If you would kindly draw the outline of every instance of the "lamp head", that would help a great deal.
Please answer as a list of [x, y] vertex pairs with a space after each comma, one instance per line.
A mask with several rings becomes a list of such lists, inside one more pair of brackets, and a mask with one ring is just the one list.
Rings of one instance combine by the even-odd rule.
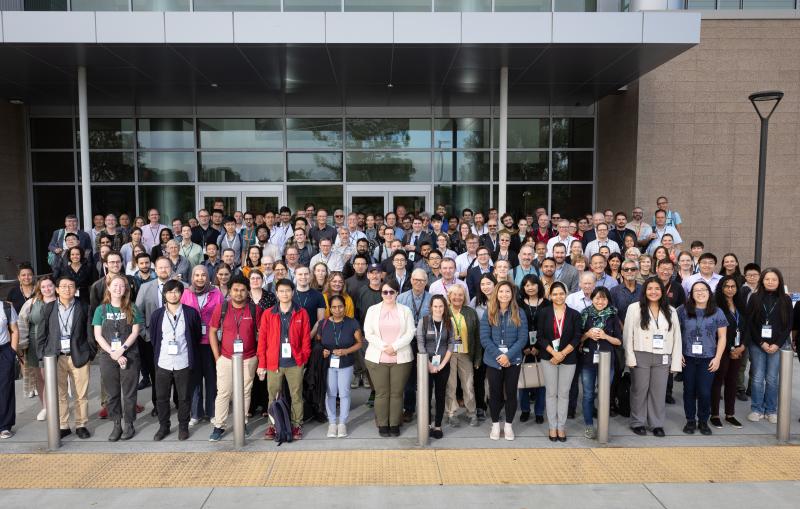
[[772, 90], [768, 91], [763, 91], [750, 94], [749, 99], [755, 108], [757, 113], [762, 120], [768, 119], [772, 114], [783, 97], [784, 95], [783, 91]]

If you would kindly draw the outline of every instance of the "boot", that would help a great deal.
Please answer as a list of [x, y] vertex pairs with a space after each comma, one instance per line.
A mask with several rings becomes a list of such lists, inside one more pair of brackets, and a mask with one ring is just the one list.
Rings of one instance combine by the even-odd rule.
[[122, 434], [122, 429], [120, 420], [114, 420], [114, 426], [108, 438], [109, 441], [114, 442], [118, 441]]
[[133, 425], [133, 423], [126, 423], [126, 426], [124, 432], [121, 437], [122, 440], [128, 440], [132, 438], [135, 434], [135, 429]]

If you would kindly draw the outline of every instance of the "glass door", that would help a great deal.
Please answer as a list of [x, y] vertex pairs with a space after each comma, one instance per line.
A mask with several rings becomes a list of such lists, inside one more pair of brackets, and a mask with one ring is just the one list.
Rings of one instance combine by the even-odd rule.
[[283, 187], [279, 185], [211, 185], [207, 186], [200, 186], [198, 196], [198, 208], [204, 208], [211, 210], [215, 201], [223, 201], [225, 215], [233, 215], [234, 211], [261, 213], [270, 210], [276, 212], [285, 202], [285, 197]]
[[407, 211], [416, 214], [425, 211], [432, 213], [431, 191], [429, 186], [402, 186], [402, 188], [393, 190], [389, 192], [389, 203], [392, 209], [396, 210], [398, 206], [404, 206]]
[[399, 206], [404, 206], [407, 211], [417, 213], [423, 211], [431, 212], [432, 205], [431, 198], [431, 188], [427, 185], [391, 185], [391, 190], [387, 190], [384, 186], [368, 185], [347, 185], [347, 205], [349, 211], [361, 212], [384, 213], [390, 210], [395, 210]]
[[385, 213], [389, 194], [385, 191], [356, 191], [348, 190], [347, 197], [348, 202], [347, 204], [349, 212], [366, 213]]

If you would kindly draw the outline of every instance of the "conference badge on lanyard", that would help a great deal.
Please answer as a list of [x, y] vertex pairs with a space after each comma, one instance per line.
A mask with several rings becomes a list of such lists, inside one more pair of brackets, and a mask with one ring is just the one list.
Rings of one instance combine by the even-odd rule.
[[241, 338], [237, 337], [233, 342], [233, 353], [243, 353], [243, 341]]

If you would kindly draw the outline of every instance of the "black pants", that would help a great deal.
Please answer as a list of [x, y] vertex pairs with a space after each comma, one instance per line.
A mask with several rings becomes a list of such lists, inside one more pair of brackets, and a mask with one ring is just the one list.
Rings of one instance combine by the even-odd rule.
[[155, 390], [156, 373], [154, 357], [154, 351], [151, 342], [147, 341], [140, 337], [137, 343], [139, 350], [142, 376], [150, 379], [151, 385], [151, 397], [154, 408], [157, 408], [156, 401], [156, 388]]
[[574, 415], [576, 411], [578, 400], [578, 392], [581, 376], [581, 372], [583, 361], [583, 356], [581, 352], [578, 352], [577, 357], [575, 374], [573, 377], [569, 392], [568, 413], [570, 415]]
[[487, 410], [485, 387], [486, 373], [486, 366], [482, 361], [480, 366], [474, 370], [474, 390], [476, 402], [476, 408], [485, 411]]
[[497, 369], [490, 366], [486, 366], [486, 377], [489, 383], [489, 398], [490, 416], [493, 423], [499, 422], [501, 409], [505, 406], [505, 422], [510, 423], [513, 421], [517, 408], [517, 388], [520, 370], [520, 365], [511, 365], [510, 367]]
[[155, 381], [154, 386], [157, 396], [157, 407], [159, 421], [161, 429], [169, 429], [170, 425], [170, 396], [172, 392], [172, 384], [174, 383], [178, 396], [178, 424], [180, 430], [188, 430], [188, 425], [190, 416], [192, 381], [192, 375], [189, 367], [180, 370], [172, 371], [157, 367], [155, 373]]
[[16, 355], [10, 344], [6, 343], [0, 347], [0, 431], [10, 431], [15, 424], [15, 359]]
[[124, 354], [128, 362], [125, 369], [121, 369], [118, 362], [113, 360], [108, 353], [102, 350], [98, 356], [101, 373], [101, 380], [107, 395], [107, 407], [109, 419], [113, 421], [119, 421], [123, 419], [127, 423], [133, 423], [136, 418], [137, 387], [138, 383], [140, 362], [138, 348], [135, 346]]
[[[412, 370], [410, 376], [409, 376], [404, 389], [403, 406], [404, 411], [409, 412], [413, 414], [415, 412], [416, 404], [417, 378], [417, 365], [416, 354], [415, 354], [412, 361]], [[412, 344], [416, 344], [415, 340]], [[449, 369], [449, 365], [445, 367]]]
[[441, 427], [442, 421], [444, 415], [446, 396], [446, 390], [448, 382], [450, 370], [449, 362], [442, 370], [437, 373], [430, 375], [428, 391], [429, 404], [433, 393], [435, 397], [435, 415], [429, 418], [434, 423], [434, 427]]

